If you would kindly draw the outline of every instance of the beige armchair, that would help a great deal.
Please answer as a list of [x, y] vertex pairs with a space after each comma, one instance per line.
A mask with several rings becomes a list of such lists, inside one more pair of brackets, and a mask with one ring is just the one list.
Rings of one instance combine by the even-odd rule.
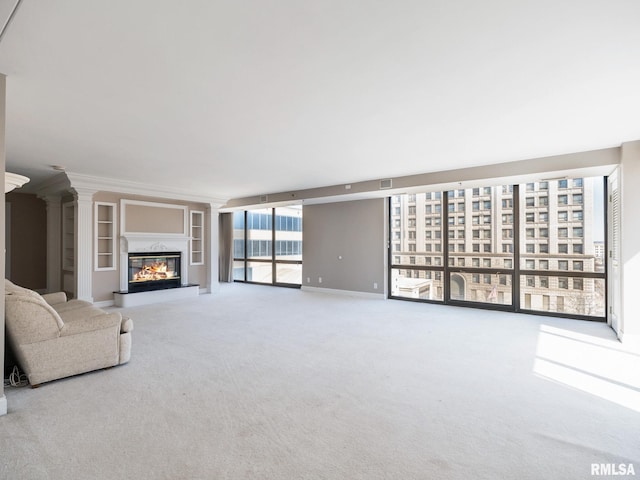
[[131, 333], [134, 327], [131, 319], [123, 318], [119, 312], [108, 313], [87, 302], [79, 300], [68, 300], [63, 292], [41, 295], [31, 290], [17, 286], [5, 279], [5, 319], [7, 336], [19, 365], [26, 374], [32, 386], [57, 379], [129, 362], [131, 351]]

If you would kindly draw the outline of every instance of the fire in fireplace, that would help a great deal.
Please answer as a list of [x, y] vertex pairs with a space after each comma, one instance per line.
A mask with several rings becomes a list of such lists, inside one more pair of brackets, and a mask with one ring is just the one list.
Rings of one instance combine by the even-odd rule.
[[180, 278], [181, 260], [181, 252], [137, 252], [128, 254], [128, 289], [129, 293], [179, 287], [181, 284]]

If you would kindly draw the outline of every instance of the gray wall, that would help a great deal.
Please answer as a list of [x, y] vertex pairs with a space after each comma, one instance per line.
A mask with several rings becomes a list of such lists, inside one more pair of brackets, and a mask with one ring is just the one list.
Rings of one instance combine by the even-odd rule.
[[[374, 199], [303, 206], [303, 286], [382, 294], [386, 293], [386, 256], [387, 230], [385, 210], [386, 204], [384, 199]], [[322, 278], [321, 284], [318, 277]]]
[[11, 251], [11, 271], [6, 271], [6, 277], [21, 286], [36, 290], [45, 290], [47, 286], [46, 271], [47, 265], [46, 240], [47, 242], [46, 203], [35, 195], [16, 192], [11, 192], [5, 196], [5, 201], [11, 203]]

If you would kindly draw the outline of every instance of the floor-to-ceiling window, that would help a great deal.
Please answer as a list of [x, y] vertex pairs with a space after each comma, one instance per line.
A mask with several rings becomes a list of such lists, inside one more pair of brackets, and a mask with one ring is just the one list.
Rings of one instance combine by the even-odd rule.
[[442, 208], [442, 192], [429, 192], [395, 196], [391, 198], [391, 276], [391, 296], [415, 299], [442, 301], [444, 297], [444, 289], [443, 276], [444, 270]]
[[302, 282], [302, 206], [279, 207], [274, 209], [275, 225], [274, 223], [275, 239], [274, 257], [275, 261], [275, 283], [282, 284], [293, 284], [300, 285]]
[[520, 308], [525, 310], [562, 313], [598, 317], [605, 317], [606, 299], [605, 257], [604, 180], [600, 178], [572, 178], [528, 183], [520, 188], [520, 201], [524, 206], [520, 230]]
[[302, 267], [302, 206], [288, 206], [286, 207], [268, 208], [234, 212], [234, 280], [256, 283], [283, 285], [301, 285]]
[[513, 305], [514, 249], [514, 203], [514, 185], [499, 186], [454, 190], [446, 193], [447, 205], [447, 218], [446, 223], [448, 242], [446, 251], [448, 268], [447, 274], [451, 303], [460, 302], [500, 305]]
[[418, 193], [393, 196], [390, 201], [390, 296], [395, 297], [518, 311], [541, 312], [578, 318], [604, 319], [606, 307], [604, 189], [605, 182], [602, 177], [592, 178], [567, 178], [516, 185], [488, 186], [439, 192]]

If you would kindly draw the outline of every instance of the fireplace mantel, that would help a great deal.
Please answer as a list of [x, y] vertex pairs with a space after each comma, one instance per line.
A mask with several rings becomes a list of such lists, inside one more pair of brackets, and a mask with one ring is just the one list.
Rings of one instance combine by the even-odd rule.
[[126, 267], [128, 263], [128, 254], [138, 252], [180, 252], [182, 257], [180, 277], [182, 285], [188, 285], [188, 250], [190, 237], [185, 235], [157, 234], [127, 234], [120, 237], [120, 290], [124, 292], [128, 289], [128, 272]]

